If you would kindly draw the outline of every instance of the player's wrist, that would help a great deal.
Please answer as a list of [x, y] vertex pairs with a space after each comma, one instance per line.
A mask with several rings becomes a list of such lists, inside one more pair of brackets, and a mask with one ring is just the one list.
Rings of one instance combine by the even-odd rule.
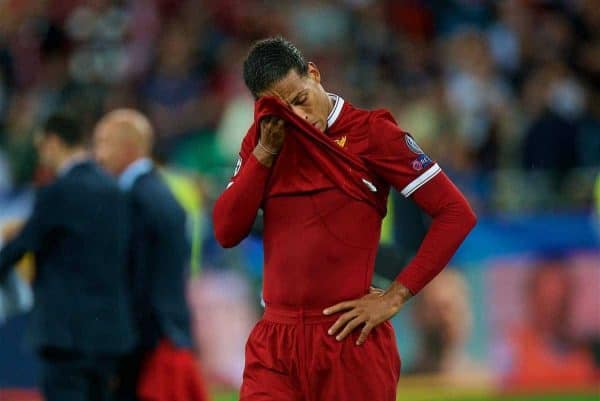
[[253, 154], [260, 164], [261, 164], [267, 167], [271, 167], [275, 159], [276, 155], [276, 154], [271, 153], [264, 149], [264, 147], [260, 146], [260, 142], [259, 145], [257, 145], [253, 151]]
[[257, 144], [257, 147], [264, 151], [266, 153], [270, 155], [275, 156], [279, 153], [279, 150], [277, 149], [272, 148], [271, 146], [265, 145], [259, 140]]
[[402, 307], [402, 305], [408, 301], [412, 296], [410, 290], [402, 284], [396, 281], [394, 281], [386, 291], [383, 295], [392, 306], [394, 308], [398, 310]]

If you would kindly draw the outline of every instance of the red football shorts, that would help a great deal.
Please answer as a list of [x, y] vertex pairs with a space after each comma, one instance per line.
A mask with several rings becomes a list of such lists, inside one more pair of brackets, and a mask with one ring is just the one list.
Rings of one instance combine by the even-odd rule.
[[275, 308], [268, 306], [261, 321], [256, 324], [246, 344], [245, 367], [239, 401], [395, 401], [401, 365], [392, 324], [386, 322], [373, 329], [362, 346], [355, 345], [361, 330], [356, 330], [339, 343], [334, 336], [327, 335], [327, 331], [340, 315], [324, 316], [321, 311]]

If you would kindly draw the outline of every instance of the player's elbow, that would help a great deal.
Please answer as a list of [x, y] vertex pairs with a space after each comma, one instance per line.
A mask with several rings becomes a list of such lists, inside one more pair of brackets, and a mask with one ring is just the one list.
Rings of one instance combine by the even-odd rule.
[[242, 240], [235, 238], [232, 236], [215, 229], [215, 237], [218, 243], [224, 248], [230, 248], [234, 247], [239, 244]]
[[239, 244], [241, 241], [233, 240], [235, 239], [223, 238], [218, 238], [217, 236], [217, 240], [220, 245], [224, 248], [232, 248]]
[[467, 234], [476, 226], [477, 222], [477, 216], [471, 206], [467, 203], [465, 203], [463, 214], [464, 224], [466, 233], [464, 234]]
[[475, 213], [471, 207], [469, 207], [467, 221], [468, 221], [469, 231], [470, 231], [476, 226], [478, 219], [477, 215]]
[[462, 196], [454, 199], [454, 201], [449, 203], [443, 210], [442, 214], [445, 214], [449, 220], [453, 222], [456, 228], [456, 233], [464, 239], [470, 233], [477, 223], [477, 217], [474, 211], [466, 199]]
[[224, 248], [230, 248], [234, 247], [240, 243], [243, 238], [244, 237], [237, 235], [236, 231], [232, 225], [219, 219], [214, 219], [214, 232], [215, 238], [220, 245]]
[[220, 197], [217, 201], [213, 210], [213, 229], [214, 237], [221, 246], [225, 248], [230, 248], [235, 246], [242, 240], [237, 233], [233, 210], [228, 203], [223, 201]]

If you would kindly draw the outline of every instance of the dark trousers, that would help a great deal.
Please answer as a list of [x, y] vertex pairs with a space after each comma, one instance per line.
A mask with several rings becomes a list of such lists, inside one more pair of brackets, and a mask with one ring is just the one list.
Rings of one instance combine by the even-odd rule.
[[114, 393], [117, 383], [117, 370], [118, 358], [114, 356], [98, 355], [86, 355], [68, 350], [52, 348], [47, 348], [40, 351], [41, 363], [41, 385], [46, 401], [115, 401]]
[[121, 359], [119, 363], [119, 383], [116, 400], [119, 401], [137, 401], [137, 385], [139, 380], [142, 364], [145, 359], [151, 350], [143, 348], [135, 350]]

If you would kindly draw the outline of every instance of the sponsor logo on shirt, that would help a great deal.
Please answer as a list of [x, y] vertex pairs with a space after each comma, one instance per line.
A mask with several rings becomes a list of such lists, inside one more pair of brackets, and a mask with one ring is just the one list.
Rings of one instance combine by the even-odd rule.
[[422, 150], [416, 142], [410, 135], [406, 134], [405, 135], [405, 141], [410, 150], [414, 153], [419, 154], [424, 154], [423, 150]]
[[347, 138], [348, 137], [344, 136], [338, 139], [334, 140], [336, 144], [342, 148], [344, 148], [344, 147], [346, 143]]
[[432, 164], [433, 161], [427, 155], [423, 154], [422, 154], [415, 159], [411, 162], [411, 164], [412, 168], [416, 171], [420, 171], [428, 166]]

